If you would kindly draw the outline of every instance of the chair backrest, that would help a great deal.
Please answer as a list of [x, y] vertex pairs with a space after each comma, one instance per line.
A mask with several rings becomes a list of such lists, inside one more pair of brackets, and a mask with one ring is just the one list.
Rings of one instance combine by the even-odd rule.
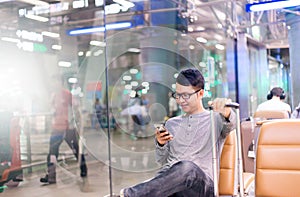
[[253, 116], [255, 118], [272, 119], [288, 119], [289, 117], [289, 113], [286, 111], [267, 110], [262, 110], [264, 111], [256, 111]]
[[300, 120], [273, 120], [262, 124], [258, 140], [256, 158], [255, 187], [255, 197], [264, 196], [279, 196], [283, 197], [294, 196], [300, 196], [300, 189], [299, 185], [300, 179]]
[[219, 195], [221, 195], [234, 196], [237, 192], [237, 184], [236, 180], [237, 174], [237, 148], [236, 135], [236, 131], [234, 130], [230, 132], [226, 138], [222, 151], [220, 160], [220, 164], [219, 185]]

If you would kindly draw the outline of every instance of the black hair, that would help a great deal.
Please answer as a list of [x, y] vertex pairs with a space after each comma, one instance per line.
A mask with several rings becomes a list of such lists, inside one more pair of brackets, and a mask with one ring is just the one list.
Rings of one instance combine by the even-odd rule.
[[182, 70], [179, 74], [176, 80], [176, 84], [177, 83], [184, 86], [190, 86], [196, 87], [199, 89], [204, 89], [204, 82], [205, 84], [204, 78], [200, 71], [196, 69], [192, 68], [187, 68], [189, 69]]
[[269, 100], [272, 99], [273, 96], [280, 97], [281, 100], [285, 99], [285, 97], [286, 97], [283, 89], [279, 87], [274, 87], [269, 93], [267, 96], [268, 101]]

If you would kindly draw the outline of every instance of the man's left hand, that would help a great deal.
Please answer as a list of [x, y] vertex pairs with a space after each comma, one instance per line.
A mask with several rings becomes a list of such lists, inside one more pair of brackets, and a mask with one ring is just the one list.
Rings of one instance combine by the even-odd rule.
[[227, 104], [231, 103], [231, 99], [223, 98], [217, 98], [215, 99], [213, 100], [215, 101], [210, 101], [209, 104], [213, 106], [213, 110], [222, 114], [225, 118], [229, 118], [231, 112], [231, 108], [227, 107], [226, 108], [226, 104]]

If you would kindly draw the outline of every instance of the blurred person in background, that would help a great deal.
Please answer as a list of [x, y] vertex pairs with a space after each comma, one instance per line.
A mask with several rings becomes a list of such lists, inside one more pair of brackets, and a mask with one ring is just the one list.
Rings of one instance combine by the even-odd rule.
[[267, 96], [267, 101], [264, 102], [258, 105], [257, 110], [258, 111], [270, 110], [287, 111], [289, 114], [290, 116], [291, 112], [291, 106], [283, 101], [285, 98], [285, 94], [283, 89], [279, 87], [274, 87], [269, 93]]
[[72, 95], [70, 91], [64, 87], [64, 81], [62, 77], [54, 77], [55, 91], [52, 95], [51, 99], [51, 103], [53, 114], [51, 126], [52, 128], [50, 138], [49, 148], [49, 152], [47, 156], [47, 173], [44, 177], [40, 178], [40, 182], [49, 184], [56, 183], [56, 169], [57, 161], [59, 154], [59, 148], [64, 139], [72, 150], [77, 160], [80, 160], [80, 177], [87, 177], [87, 167], [85, 162], [85, 158], [83, 154], [82, 154], [79, 159], [78, 133], [74, 125], [74, 122], [72, 110]]
[[142, 131], [144, 128], [144, 122], [142, 114], [142, 106], [143, 102], [141, 97], [137, 91], [136, 91], [134, 95], [130, 100], [128, 105], [133, 108], [135, 109], [133, 111], [136, 113], [132, 113], [131, 116], [131, 117], [133, 121], [133, 133], [132, 133], [131, 137], [133, 140], [137, 140], [138, 133], [139, 131], [144, 132]]
[[94, 107], [94, 111], [96, 115], [96, 117], [100, 126], [100, 128], [103, 128], [102, 122], [103, 108], [100, 102], [99, 98], [96, 98], [95, 100]]

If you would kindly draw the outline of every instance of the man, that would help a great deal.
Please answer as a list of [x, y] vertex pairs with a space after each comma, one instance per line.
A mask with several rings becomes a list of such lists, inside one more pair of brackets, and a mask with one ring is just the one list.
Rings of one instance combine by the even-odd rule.
[[282, 88], [278, 87], [274, 87], [267, 96], [268, 100], [262, 103], [258, 106], [257, 111], [270, 110], [276, 110], [287, 111], [290, 115], [291, 113], [291, 109], [290, 105], [282, 101], [283, 99], [284, 101], [285, 97], [284, 91]]
[[52, 95], [51, 104], [53, 108], [54, 112], [52, 119], [52, 129], [50, 139], [49, 149], [49, 153], [47, 156], [47, 167], [48, 172], [45, 177], [41, 178], [39, 182], [46, 183], [50, 183], [48, 184], [56, 183], [56, 166], [57, 160], [59, 153], [59, 148], [64, 139], [73, 151], [74, 155], [75, 155], [76, 159], [80, 160], [80, 166], [81, 174], [80, 172], [81, 177], [87, 177], [87, 168], [84, 155], [81, 155], [79, 159], [78, 133], [74, 130], [76, 129], [70, 130], [69, 125], [69, 110], [71, 110], [72, 102], [72, 95], [69, 90], [65, 89], [63, 85], [63, 79], [59, 79], [55, 78], [56, 80], [56, 92]]
[[[210, 112], [203, 107], [202, 100], [204, 93], [204, 79], [201, 73], [196, 69], [187, 69], [180, 72], [176, 81], [176, 91], [173, 95], [185, 114], [172, 118], [167, 121], [165, 126], [166, 132], [161, 132], [157, 129], [155, 134], [156, 142], [156, 160], [164, 166], [154, 178], [146, 182], [127, 188], [121, 190], [120, 196], [131, 197], [159, 197], [176, 196], [197, 197], [214, 196], [213, 175], [212, 153], [211, 134], [211, 125]], [[215, 126], [217, 134], [217, 147], [222, 147], [226, 137], [229, 132], [234, 129], [235, 121], [235, 113], [224, 105], [231, 100], [222, 98], [214, 99], [212, 104], [215, 111]], [[219, 158], [221, 150], [218, 149]]]

